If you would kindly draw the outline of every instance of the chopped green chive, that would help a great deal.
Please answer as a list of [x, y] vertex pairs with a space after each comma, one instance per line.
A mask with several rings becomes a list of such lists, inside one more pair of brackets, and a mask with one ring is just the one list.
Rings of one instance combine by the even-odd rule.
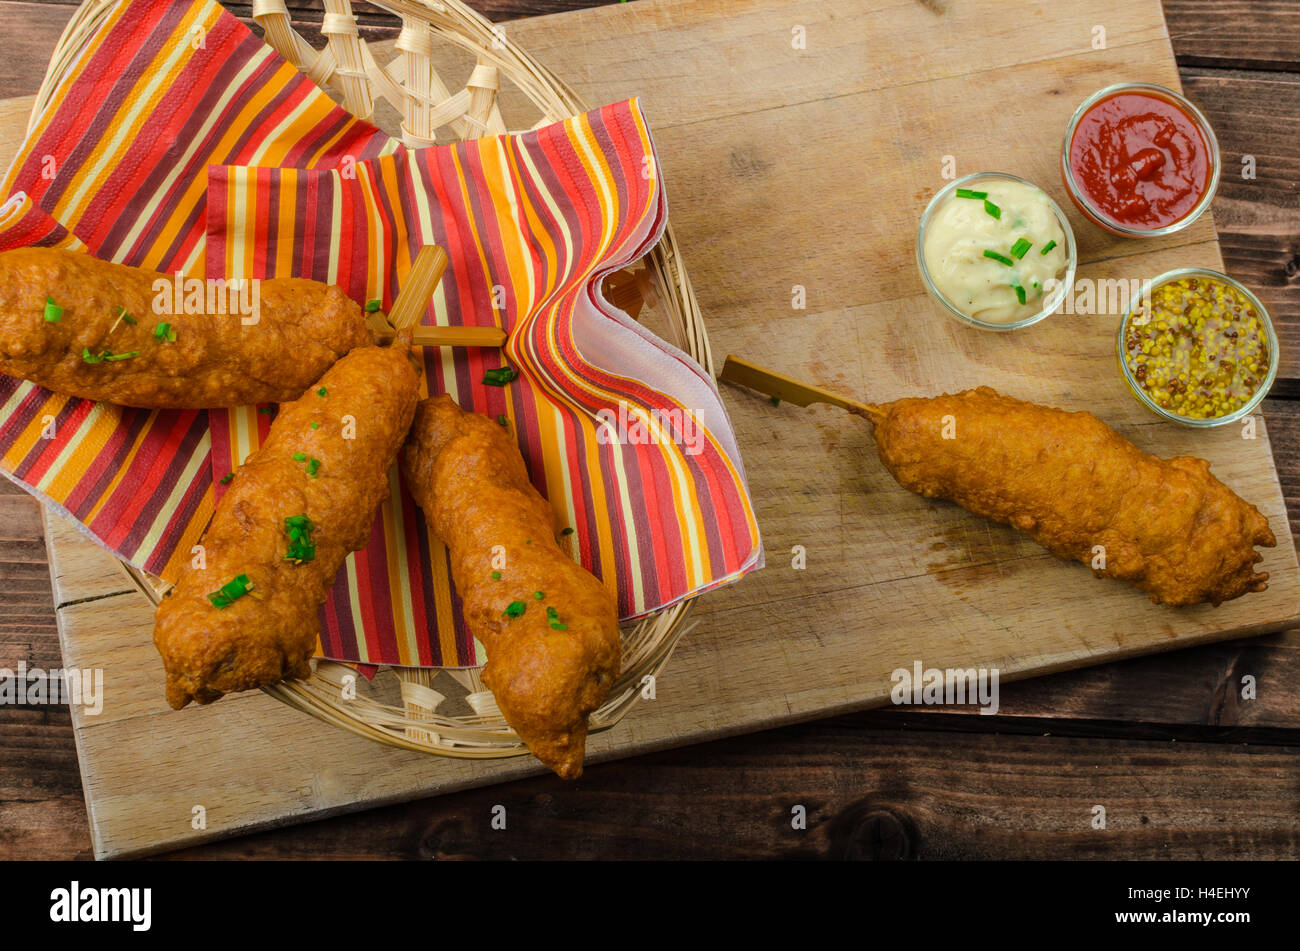
[[300, 564], [314, 560], [316, 546], [310, 537], [310, 532], [315, 530], [316, 526], [309, 517], [304, 514], [285, 518], [285, 522], [287, 534], [290, 540], [285, 559], [296, 564]]
[[508, 426], [508, 422], [507, 417], [503, 414], [498, 414], [497, 421], [500, 425], [504, 427]]
[[780, 398], [776, 396], [771, 396], [770, 400], [773, 406], [779, 406], [780, 402]]
[[557, 630], [568, 630], [567, 625], [565, 625], [556, 621], [552, 621], [550, 624], [550, 628]]
[[521, 601], [513, 601], [505, 610], [504, 615], [513, 618], [517, 618], [523, 615], [526, 609], [526, 604]]
[[159, 322], [153, 332], [153, 337], [160, 341], [174, 342], [176, 339], [176, 333], [169, 322]]
[[1014, 267], [1014, 262], [1009, 258], [997, 252], [990, 250], [984, 250], [983, 256], [999, 262], [1009, 267]]
[[320, 459], [312, 458], [309, 461], [305, 471], [308, 476], [315, 478], [317, 475], [321, 463]]
[[208, 594], [209, 600], [218, 608], [223, 609], [231, 605], [236, 600], [253, 590], [253, 586], [246, 574], [241, 574], [222, 586], [218, 591]]
[[987, 192], [983, 191], [978, 191], [966, 188], [958, 188], [955, 195], [959, 198], [982, 200], [987, 198]]
[[492, 576], [493, 580], [500, 580], [502, 576], [500, 571], [493, 571]]
[[574, 533], [574, 529], [571, 527], [566, 527], [561, 531], [561, 535], [565, 536], [570, 535]]
[[1027, 251], [1032, 247], [1032, 242], [1022, 237], [1013, 244], [1010, 250], [1011, 255], [1018, 259], [1022, 259]]
[[51, 297], [47, 297], [44, 309], [44, 321], [54, 323], [60, 321], [64, 310], [60, 306], [56, 305]]
[[502, 387], [517, 378], [518, 374], [515, 370], [509, 367], [500, 367], [487, 370], [483, 376], [482, 383], [488, 385]]
[[531, 539], [527, 540], [526, 540], [525, 544], [527, 545], [531, 545]]
[[378, 299], [368, 300], [364, 306], [364, 310], [371, 313], [378, 312], [381, 308], [381, 301]]
[[317, 390], [317, 395], [324, 398], [327, 394], [327, 388], [323, 386]]
[[1040, 251], [1040, 255], [1045, 255], [1049, 253], [1058, 243], [1053, 239], [1048, 242]]
[[316, 549], [315, 543], [299, 540], [290, 542], [284, 559], [298, 565], [314, 560]]
[[258, 413], [269, 416], [273, 416], [275, 412], [272, 407], [258, 407]]
[[318, 429], [320, 424], [316, 421], [312, 421], [310, 429], [314, 430]]
[[129, 360], [140, 355], [139, 349], [134, 349], [129, 353], [113, 353], [103, 349], [98, 353], [90, 353], [90, 347], [82, 347], [82, 360], [90, 364], [101, 364], [101, 362], [115, 362], [119, 360]]
[[557, 609], [551, 606], [546, 609], [547, 617], [553, 620], [558, 618], [558, 614]]
[[306, 460], [307, 458], [306, 454], [302, 452], [295, 452], [292, 457], [293, 461], [302, 462]]
[[1020, 304], [1026, 304], [1026, 291], [1024, 287], [1017, 283], [1013, 283], [1011, 286], [1015, 293]]
[[1001, 219], [1001, 209], [995, 204], [985, 198], [984, 203], [984, 208], [987, 213], [996, 219]]
[[233, 471], [224, 475], [220, 481], [220, 485], [228, 485], [233, 479], [235, 474]]
[[540, 591], [535, 591], [534, 596], [535, 600], [540, 600], [544, 599], [544, 593]]

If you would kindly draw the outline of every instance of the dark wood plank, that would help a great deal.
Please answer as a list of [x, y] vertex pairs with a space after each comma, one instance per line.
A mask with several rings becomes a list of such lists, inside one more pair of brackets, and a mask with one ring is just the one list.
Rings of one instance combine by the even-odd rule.
[[92, 856], [89, 829], [77, 763], [70, 715], [66, 708], [32, 707], [21, 708], [0, 706], [0, 852], [6, 859], [31, 858], [88, 858]]
[[1268, 399], [1264, 404], [1264, 412], [1274, 459], [1285, 498], [1293, 536], [1300, 539], [1300, 401]]
[[0, 58], [0, 99], [33, 94], [38, 90], [50, 57], [65, 26], [75, 10], [75, 6], [37, 2], [10, 2], [0, 2], [0, 14], [4, 20], [4, 56]]
[[1164, 13], [1178, 63], [1182, 66], [1200, 66], [1297, 71], [1300, 67], [1300, 5], [1291, 0], [1163, 0]]
[[6, 479], [0, 479], [0, 667], [14, 668], [21, 660], [29, 665], [48, 669], [61, 664], [47, 558], [44, 542], [40, 503]]
[[[1268, 637], [1213, 645], [1058, 674], [1002, 686], [998, 716], [983, 717], [974, 706], [959, 711], [974, 720], [971, 729], [1024, 730], [1039, 725], [1054, 732], [1106, 737], [1170, 735], [1181, 731], [1185, 737], [1221, 741], [1300, 743], [1300, 700], [1292, 686], [1300, 672], [1300, 631]], [[926, 708], [911, 715], [955, 715], [950, 708]], [[1246, 677], [1253, 678], [1254, 699], [1242, 697]]]
[[[1300, 773], [1296, 749], [1042, 736], [1003, 736], [932, 729], [933, 718], [915, 718], [897, 728], [883, 728], [864, 715], [724, 741], [590, 769], [574, 786], [548, 777], [393, 807], [174, 853], [175, 858], [231, 859], [272, 858], [542, 859], [560, 856], [579, 859], [900, 858], [980, 859], [1025, 858], [1294, 858], [1300, 851], [1300, 824], [1294, 792]], [[791, 809], [803, 805], [808, 817], [806, 832], [791, 828]], [[507, 829], [491, 830], [491, 809], [506, 806]], [[1107, 830], [1091, 828], [1094, 804], [1106, 807]]]
[[[1185, 93], [1207, 114], [1221, 146], [1223, 173], [1213, 208], [1227, 272], [1257, 292], [1273, 319], [1282, 344], [1279, 376], [1285, 380], [1300, 379], [1300, 74], [1225, 73], [1198, 69], [1181, 70]], [[1252, 170], [1242, 159], [1253, 159], [1254, 178], [1247, 177]]]

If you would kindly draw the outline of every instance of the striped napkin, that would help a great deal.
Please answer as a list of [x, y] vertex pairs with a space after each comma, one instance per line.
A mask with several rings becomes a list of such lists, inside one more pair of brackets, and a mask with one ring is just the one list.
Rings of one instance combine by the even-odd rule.
[[[570, 528], [573, 554], [617, 592], [621, 615], [634, 618], [734, 579], [762, 563], [761, 545], [732, 430], [712, 381], [691, 358], [653, 336], [601, 297], [601, 277], [643, 256], [660, 237], [666, 218], [662, 184], [648, 129], [637, 102], [620, 103], [535, 132], [409, 152], [396, 141], [348, 115], [214, 3], [125, 1], [117, 5], [84, 46], [5, 179], [0, 248], [39, 244], [85, 249], [101, 257], [190, 276], [239, 277], [305, 276], [340, 284], [355, 300], [393, 302], [418, 247], [435, 241], [448, 249], [452, 265], [425, 322], [503, 327], [510, 337], [506, 350], [432, 350], [423, 354], [429, 391], [451, 393], [462, 405], [502, 420], [516, 435], [535, 482]], [[223, 475], [260, 444], [271, 418], [256, 411], [146, 412], [57, 397], [27, 383], [0, 377], [0, 469], [78, 520], [98, 541], [128, 561], [171, 581], [210, 518]], [[368, 549], [351, 556], [322, 615], [321, 655], [365, 665], [470, 666], [483, 660], [461, 617], [443, 550], [393, 472], [392, 497], [377, 516]], [[483, 372], [506, 362], [520, 373], [506, 388], [484, 386]]]
[[[227, 163], [328, 167], [393, 151], [401, 146], [377, 129], [350, 116], [216, 3], [134, 0], [113, 6], [71, 63], [0, 185], [0, 250], [29, 245], [75, 248], [115, 262], [204, 277], [207, 166]], [[128, 409], [54, 395], [29, 383], [0, 375], [0, 471], [82, 523], [91, 537], [130, 563], [173, 581], [214, 511], [207, 412]]]
[[[659, 239], [666, 220], [663, 189], [646, 121], [636, 100], [605, 107], [535, 132], [408, 152], [359, 163], [352, 172], [214, 167], [209, 176], [208, 269], [231, 278], [305, 276], [340, 284], [356, 299], [393, 301], [419, 247], [432, 242], [448, 249], [451, 265], [425, 323], [502, 327], [509, 334], [506, 350], [430, 349], [423, 354], [429, 391], [450, 393], [461, 406], [494, 417], [516, 434], [533, 480], [571, 529], [574, 554], [616, 594], [623, 618], [639, 617], [737, 577], [756, 565], [759, 537], [730, 425], [711, 379], [691, 358], [652, 335], [600, 297], [601, 277], [643, 257]], [[393, 496], [376, 519], [369, 547], [351, 558], [326, 607], [322, 649], [326, 656], [370, 664], [373, 647], [407, 665], [457, 666], [478, 659], [451, 590], [447, 554], [393, 471]], [[266, 415], [249, 408], [211, 414], [216, 478], [240, 464], [269, 429]], [[507, 364], [520, 375], [506, 387], [484, 385], [484, 372]]]

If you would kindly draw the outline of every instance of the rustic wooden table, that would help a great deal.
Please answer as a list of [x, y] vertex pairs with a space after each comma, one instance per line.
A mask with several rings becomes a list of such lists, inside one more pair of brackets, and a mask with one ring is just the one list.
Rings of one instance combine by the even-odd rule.
[[[182, 858], [735, 858], [747, 857], [982, 858], [1296, 858], [1300, 847], [1300, 630], [1264, 638], [1215, 645], [1007, 685], [998, 717], [883, 710], [597, 766], [576, 786], [546, 777], [350, 815], [175, 853]], [[1300, 526], [1300, 5], [1291, 0], [1165, 0], [1166, 17], [1185, 89], [1215, 125], [1226, 164], [1214, 210], [1228, 271], [1255, 289], [1271, 310], [1283, 341], [1281, 373], [1264, 411], [1294, 531]], [[69, 715], [63, 707], [0, 707], [0, 858], [90, 857], [90, 841]], [[0, 667], [61, 664], [38, 503], [0, 479]], [[31, 94], [74, 4], [0, 0], [0, 98]], [[597, 5], [601, 0], [469, 0], [491, 19], [502, 20]], [[490, 807], [507, 803], [513, 827], [529, 830], [506, 841], [489, 829]], [[1087, 822], [1093, 802], [1130, 819], [1098, 833]], [[789, 803], [808, 806], [808, 833], [790, 833]], [[385, 15], [361, 13], [361, 22], [378, 37], [394, 34]], [[1237, 173], [1243, 155], [1254, 156], [1258, 177], [1249, 181]], [[290, 0], [309, 28], [318, 3]], [[1258, 683], [1256, 699], [1239, 696], [1246, 674]], [[246, 18], [250, 3], [226, 3]]]

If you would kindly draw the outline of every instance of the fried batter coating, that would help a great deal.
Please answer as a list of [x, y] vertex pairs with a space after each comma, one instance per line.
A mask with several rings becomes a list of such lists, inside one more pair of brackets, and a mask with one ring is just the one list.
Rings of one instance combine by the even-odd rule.
[[[299, 278], [264, 280], [258, 286], [257, 323], [245, 325], [239, 313], [155, 313], [155, 280], [173, 286], [174, 276], [99, 260], [83, 253], [45, 248], [21, 248], [0, 253], [0, 372], [32, 381], [56, 393], [142, 408], [213, 408], [293, 400], [348, 350], [373, 343], [361, 307], [337, 287]], [[46, 319], [47, 297], [63, 312], [54, 320]], [[169, 323], [175, 339], [154, 336], [160, 323]], [[105, 360], [103, 354], [136, 356]], [[230, 311], [229, 292], [221, 306]], [[251, 301], [252, 285], [244, 296]]]
[[986, 387], [931, 399], [904, 399], [880, 406], [883, 416], [873, 421], [881, 461], [902, 486], [925, 497], [949, 499], [976, 514], [1021, 530], [1058, 557], [1092, 563], [1095, 545], [1104, 547], [1105, 567], [1093, 574], [1125, 580], [1148, 592], [1153, 602], [1174, 606], [1222, 602], [1266, 589], [1267, 573], [1255, 574], [1253, 566], [1263, 559], [1254, 547], [1277, 544], [1264, 516], [1210, 474], [1208, 461], [1188, 456], [1165, 460], [1145, 453], [1088, 412], [1068, 412], [1002, 396]]
[[531, 483], [517, 446], [506, 429], [484, 416], [464, 411], [446, 395], [421, 402], [402, 457], [403, 475], [416, 500], [451, 553], [452, 574], [470, 630], [485, 646], [489, 657], [483, 676], [506, 720], [538, 759], [566, 780], [581, 776], [589, 715], [605, 700], [620, 670], [621, 650], [616, 601], [604, 585], [558, 546], [555, 512]]
[[[357, 347], [333, 366], [296, 401], [282, 405], [265, 442], [237, 471], [202, 540], [205, 566], [188, 568], [156, 611], [154, 639], [166, 667], [168, 703], [177, 710], [192, 700], [206, 704], [227, 693], [267, 685], [288, 677], [307, 677], [319, 627], [318, 614], [348, 553], [364, 547], [378, 506], [388, 495], [388, 473], [408, 431], [419, 396], [419, 381], [405, 347]], [[292, 545], [285, 520], [304, 515], [310, 520], [314, 558], [296, 564], [286, 558]], [[251, 581], [251, 590], [222, 609], [208, 597], [242, 574]]]

